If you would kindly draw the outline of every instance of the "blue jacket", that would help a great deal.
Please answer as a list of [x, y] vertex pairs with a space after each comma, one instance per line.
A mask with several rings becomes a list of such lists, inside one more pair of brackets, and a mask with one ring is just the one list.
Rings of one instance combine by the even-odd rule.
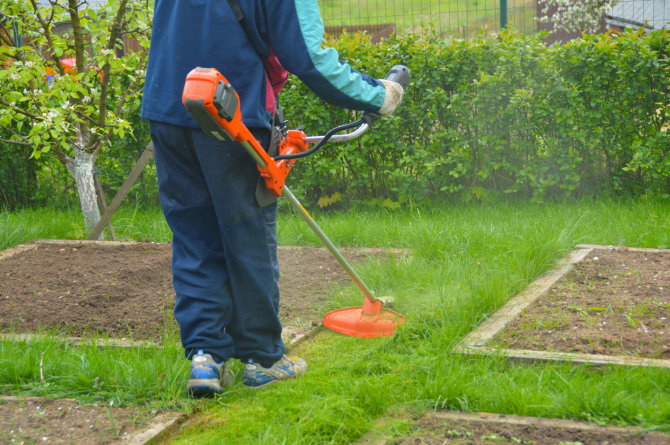
[[[378, 111], [384, 102], [385, 90], [380, 81], [358, 72], [339, 60], [337, 50], [322, 47], [324, 28], [316, 0], [238, 0], [244, 16], [245, 31], [237, 20], [227, 0], [155, 0], [153, 30], [144, 90], [142, 118], [193, 128], [198, 126], [183, 106], [181, 99], [185, 77], [192, 68], [199, 67], [216, 67], [228, 80], [239, 93], [243, 120], [248, 127], [269, 127], [270, 114], [266, 109], [266, 75], [262, 60], [274, 51], [284, 68], [295, 75], [320, 97], [331, 104], [357, 110]], [[259, 57], [250, 39], [256, 40], [256, 46], [266, 52]]]

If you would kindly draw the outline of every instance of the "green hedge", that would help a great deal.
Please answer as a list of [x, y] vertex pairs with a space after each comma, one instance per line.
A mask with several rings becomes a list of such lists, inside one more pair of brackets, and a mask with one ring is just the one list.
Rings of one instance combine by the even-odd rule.
[[31, 205], [35, 200], [35, 196], [37, 191], [36, 161], [30, 158], [30, 153], [23, 147], [0, 143], [0, 211], [7, 210], [14, 210]]
[[[337, 48], [342, 58], [361, 71], [381, 78], [393, 64], [407, 64], [413, 76], [401, 108], [391, 117], [379, 121], [368, 135], [354, 143], [329, 145], [320, 152], [297, 162], [288, 179], [308, 204], [337, 205], [339, 195], [348, 197], [340, 202], [396, 207], [404, 202], [511, 198], [541, 200], [602, 194], [652, 194], [670, 197], [670, 94], [670, 30], [646, 34], [642, 32], [588, 36], [561, 46], [547, 46], [537, 37], [524, 36], [512, 31], [467, 41], [445, 41], [436, 37], [396, 36], [375, 46], [361, 35], [346, 35], [328, 44]], [[322, 134], [334, 125], [354, 120], [355, 114], [324, 104], [293, 76], [280, 98], [292, 126], [302, 125], [307, 134]]]
[[[437, 36], [400, 35], [374, 45], [363, 35], [345, 35], [327, 44], [338, 49], [342, 58], [361, 71], [381, 78], [394, 63], [408, 65], [413, 77], [401, 107], [391, 117], [380, 120], [369, 133], [357, 142], [329, 145], [314, 155], [298, 160], [287, 181], [305, 205], [333, 208], [354, 204], [393, 208], [409, 203], [476, 200], [527, 199], [540, 200], [614, 194], [670, 196], [670, 30], [651, 33], [631, 32], [616, 36], [602, 35], [588, 36], [561, 46], [546, 46], [539, 37], [526, 36], [510, 31], [466, 41], [445, 41]], [[0, 207], [16, 207], [40, 201], [42, 196], [70, 196], [56, 179], [60, 173], [42, 163], [37, 166], [15, 150], [0, 149]], [[356, 119], [358, 114], [325, 104], [292, 75], [280, 98], [292, 127], [303, 126], [307, 134], [324, 134], [330, 127]], [[111, 156], [97, 166], [109, 200], [148, 141], [147, 125], [136, 116], [135, 137], [112, 141]], [[128, 197], [149, 205], [157, 202], [155, 171], [149, 168]], [[35, 193], [35, 177], [40, 184], [39, 193]]]

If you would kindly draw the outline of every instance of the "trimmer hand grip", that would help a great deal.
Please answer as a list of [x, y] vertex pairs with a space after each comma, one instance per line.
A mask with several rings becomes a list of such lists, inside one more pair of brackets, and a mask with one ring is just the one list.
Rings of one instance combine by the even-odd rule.
[[387, 74], [384, 79], [396, 82], [400, 84], [404, 90], [409, 85], [410, 81], [410, 74], [409, 70], [406, 66], [400, 65], [396, 65], [391, 68]]
[[[405, 90], [410, 82], [410, 74], [409, 70], [406, 66], [400, 65], [394, 65], [388, 72], [384, 78], [386, 80], [387, 80], [399, 83]], [[377, 113], [363, 112], [361, 117], [370, 125], [371, 125], [382, 117]]]

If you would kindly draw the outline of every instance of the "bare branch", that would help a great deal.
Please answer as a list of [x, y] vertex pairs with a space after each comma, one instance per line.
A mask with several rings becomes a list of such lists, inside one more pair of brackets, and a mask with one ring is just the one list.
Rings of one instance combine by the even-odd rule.
[[13, 135], [22, 140], [20, 141], [13, 140], [16, 142], [21, 142], [24, 144], [18, 144], [21, 145], [25, 144], [29, 145], [31, 144], [28, 138], [27, 138], [19, 133], [11, 127], [8, 127], [4, 130], [9, 130]]
[[84, 34], [79, 14], [80, 3], [79, 5], [76, 0], [68, 0], [68, 10], [72, 27], [77, 73], [84, 73], [85, 61], [85, 43]]
[[[110, 74], [111, 70], [109, 63], [106, 63], [102, 68], [102, 73], [103, 79], [101, 89], [99, 106], [98, 123], [99, 127], [106, 127], [107, 102], [109, 91]], [[117, 13], [111, 28], [109, 40], [106, 47], [107, 51], [113, 51], [119, 38], [121, 32], [125, 23], [125, 17], [127, 0], [121, 0], [118, 9]], [[90, 140], [86, 151], [90, 153], [94, 151], [99, 151], [101, 141], [99, 136], [96, 133]], [[73, 3], [76, 0], [68, 0]]]
[[[35, 145], [29, 141], [26, 137], [20, 134], [10, 127], [4, 129], [11, 131], [10, 132], [14, 135], [23, 140], [22, 141], [3, 139], [5, 138], [0, 138], [0, 142], [27, 147], [32, 147]], [[69, 158], [60, 145], [60, 142], [56, 141], [57, 145], [56, 144], [55, 154], [47, 152], [42, 153], [52, 157], [60, 162], [65, 165]], [[12, 107], [15, 111], [19, 112], [23, 111], [23, 110]], [[4, 99], [0, 98], [0, 103], [5, 104]], [[39, 116], [35, 116], [36, 119], [43, 119]]]
[[72, 162], [72, 158], [70, 156], [66, 155], [61, 146], [57, 143], [55, 153], [48, 152], [41, 152], [42, 155], [50, 157], [60, 162], [63, 166], [67, 166], [67, 163]]
[[52, 7], [52, 15], [47, 22], [41, 15], [36, 1], [37, 0], [30, 0], [36, 17], [43, 31], [45, 37], [47, 41], [47, 45], [49, 53], [51, 58], [54, 62], [60, 74], [63, 75], [65, 74], [63, 66], [59, 63], [59, 59], [56, 55], [56, 50], [50, 25], [53, 18], [53, 13], [54, 9]]
[[72, 161], [72, 158], [66, 154], [59, 142], [57, 142], [55, 151], [55, 155], [49, 152], [43, 153], [50, 156], [59, 161], [62, 165], [67, 166], [67, 163]]
[[8, 46], [15, 46], [15, 43], [11, 37], [10, 37], [8, 32], [4, 29], [0, 29], [0, 40]]
[[[42, 152], [43, 155], [49, 156], [55, 159], [65, 165], [69, 157], [63, 152], [61, 147], [57, 146], [58, 149], [55, 154], [48, 152]], [[0, 142], [12, 145], [16, 145], [24, 147], [32, 147], [34, 144], [27, 142], [18, 141], [5, 139], [0, 137]]]
[[[42, 154], [49, 156], [55, 159], [60, 162], [64, 165], [69, 161], [69, 158], [60, 145], [60, 142], [56, 141], [57, 143], [55, 147], [55, 153], [47, 152], [42, 152]], [[25, 147], [34, 147], [33, 143], [28, 141], [27, 138], [13, 130], [14, 129], [9, 128], [10, 132], [23, 140], [22, 141], [12, 140], [0, 138], [0, 142]]]
[[0, 97], [0, 105], [3, 105], [11, 109], [17, 113], [22, 114], [33, 119], [40, 120], [44, 120], [44, 118], [43, 117], [22, 109], [12, 104], [6, 100], [4, 98]]
[[97, 125], [97, 120], [77, 110], [74, 110], [74, 113], [79, 117], [82, 119], [89, 121], [92, 125]]
[[10, 140], [2, 138], [0, 138], [0, 142], [6, 143], [9, 144], [22, 146], [26, 147], [30, 147], [33, 145], [32, 143], [19, 141], [14, 140]]
[[51, 7], [52, 5], [50, 16], [47, 21], [48, 24], [52, 24], [54, 21], [54, 19], [56, 11], [55, 6], [59, 3], [56, 1], [50, 1]]

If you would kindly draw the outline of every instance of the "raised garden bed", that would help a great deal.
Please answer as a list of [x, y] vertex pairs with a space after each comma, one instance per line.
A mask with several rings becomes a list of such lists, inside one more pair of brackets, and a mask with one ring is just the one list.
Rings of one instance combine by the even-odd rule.
[[178, 425], [184, 418], [183, 414], [172, 412], [162, 413], [155, 416], [137, 408], [121, 408], [107, 405], [107, 403], [83, 405], [72, 399], [50, 399], [34, 397], [20, 397], [0, 396], [0, 443], [11, 444], [45, 443], [52, 444], [86, 444], [91, 445], [117, 443], [132, 445], [144, 444], [158, 437], [166, 431]]
[[670, 250], [628, 248], [582, 245], [565, 258], [559, 267], [537, 280], [464, 339], [456, 351], [479, 354], [501, 354], [514, 358], [533, 360], [562, 360], [582, 363], [636, 365], [670, 367]]
[[[171, 249], [170, 244], [63, 241], [41, 241], [19, 246], [0, 253], [0, 331], [27, 333], [55, 329], [74, 337], [92, 333], [101, 333], [113, 338], [158, 341], [166, 334], [179, 332], [172, 315], [174, 300], [170, 269]], [[336, 284], [347, 285], [351, 279], [324, 247], [279, 247], [278, 254], [281, 269], [280, 288], [281, 297], [280, 314], [289, 341], [321, 323], [328, 297], [328, 291]], [[342, 249], [343, 255], [351, 262], [365, 262], [369, 256], [385, 256], [389, 253], [382, 249]]]
[[411, 434], [398, 437], [381, 437], [375, 438], [373, 434], [364, 443], [368, 445], [396, 444], [401, 445], [419, 444], [427, 445], [466, 444], [519, 444], [523, 445], [552, 444], [576, 445], [581, 444], [634, 445], [660, 445], [669, 443], [670, 435], [657, 432], [651, 432], [638, 428], [607, 427], [587, 422], [514, 416], [486, 413], [469, 413], [453, 411], [437, 411], [412, 422]]

